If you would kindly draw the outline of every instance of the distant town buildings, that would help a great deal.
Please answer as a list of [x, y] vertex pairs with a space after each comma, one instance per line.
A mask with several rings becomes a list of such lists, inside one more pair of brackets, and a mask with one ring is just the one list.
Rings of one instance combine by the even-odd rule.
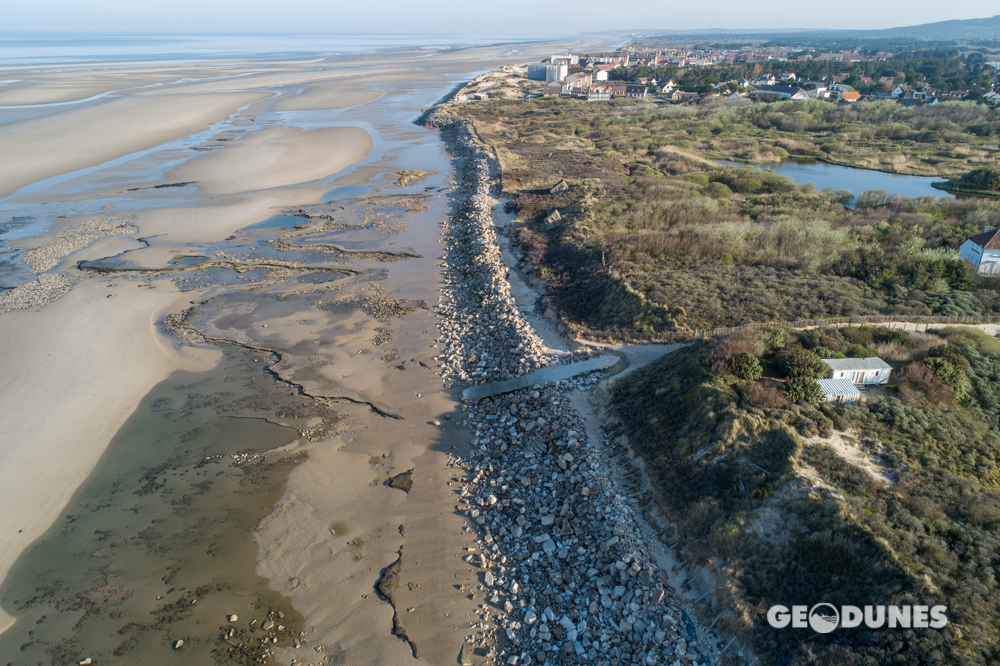
[[779, 85], [760, 85], [756, 87], [756, 95], [758, 99], [765, 100], [789, 99], [804, 100], [809, 98], [808, 93], [803, 89], [798, 87]]
[[[514, 88], [507, 86], [501, 91], [485, 90], [498, 83], [485, 81], [473, 92], [465, 92], [459, 100], [543, 96], [548, 97], [573, 96], [593, 101], [621, 98], [652, 98], [659, 102], [696, 103], [710, 96], [727, 100], [791, 101], [826, 100], [832, 103], [853, 103], [865, 100], [893, 100], [904, 106], [936, 105], [942, 101], [966, 99], [971, 96], [985, 102], [1000, 105], [1000, 92], [936, 88], [924, 80], [906, 82], [895, 76], [883, 76], [882, 66], [874, 66], [861, 75], [852, 63], [881, 62], [894, 55], [890, 53], [862, 54], [850, 51], [826, 53], [789, 53], [774, 49], [761, 52], [750, 46], [730, 49], [664, 49], [641, 52], [629, 48], [614, 52], [553, 54], [544, 61], [509, 67], [513, 78], [523, 77]], [[751, 78], [722, 80], [706, 75], [704, 68], [719, 65], [767, 63], [765, 70]], [[819, 76], [810, 81], [795, 64], [815, 60], [844, 63], [847, 71]], [[655, 69], [667, 68], [676, 81]], [[1000, 75], [1000, 60], [984, 66], [995, 66]], [[527, 85], [524, 78], [544, 85]], [[643, 70], [627, 69], [636, 67], [652, 68]]]

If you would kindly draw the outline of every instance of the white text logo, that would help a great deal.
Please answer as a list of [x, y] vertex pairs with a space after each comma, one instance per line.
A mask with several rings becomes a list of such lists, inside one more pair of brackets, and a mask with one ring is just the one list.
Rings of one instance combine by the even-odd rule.
[[838, 609], [829, 603], [819, 603], [810, 608], [803, 605], [794, 605], [789, 608], [782, 605], [775, 605], [768, 610], [767, 619], [770, 626], [779, 629], [788, 627], [797, 628], [810, 628], [821, 634], [829, 633], [838, 628], [850, 629], [865, 626], [872, 629], [886, 628], [927, 628], [940, 629], [948, 625], [947, 607], [942, 605], [932, 606], [914, 605], [894, 606], [867, 606], [861, 607], [846, 605]]

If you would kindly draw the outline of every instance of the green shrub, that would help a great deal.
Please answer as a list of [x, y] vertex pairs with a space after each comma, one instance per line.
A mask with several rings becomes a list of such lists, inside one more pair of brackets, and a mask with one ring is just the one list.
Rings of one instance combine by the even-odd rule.
[[745, 352], [739, 352], [734, 354], [730, 362], [733, 371], [736, 376], [746, 381], [755, 382], [760, 379], [763, 373], [762, 367], [759, 359], [752, 354]]
[[786, 328], [773, 327], [764, 330], [758, 336], [770, 350], [776, 350], [783, 349], [786, 345], [789, 339], [789, 332]]
[[977, 189], [992, 191], [1000, 191], [1000, 170], [993, 168], [979, 168], [971, 171], [962, 176], [961, 181]]
[[866, 358], [877, 357], [878, 353], [876, 349], [857, 344], [853, 344], [847, 349], [846, 358]]
[[705, 195], [718, 200], [729, 200], [733, 194], [731, 189], [721, 182], [711, 182], [704, 189]]
[[843, 354], [826, 347], [816, 347], [810, 351], [822, 359], [842, 359], [847, 357]]
[[969, 367], [968, 361], [952, 347], [946, 346], [940, 346], [930, 349], [924, 361], [924, 365], [932, 371], [936, 379], [942, 384], [950, 388], [954, 393], [956, 402], [965, 407], [969, 402], [972, 385], [966, 373]]
[[964, 344], [973, 348], [982, 355], [993, 353], [1000, 353], [1000, 342], [994, 337], [977, 328], [956, 326], [930, 330], [929, 332], [943, 338], [953, 345]]
[[785, 382], [782, 388], [787, 398], [793, 402], [803, 402], [811, 404], [817, 404], [824, 401], [825, 397], [819, 384], [814, 379], [807, 377], [796, 377]]
[[813, 352], [801, 350], [791, 353], [780, 360], [780, 367], [785, 376], [789, 378], [808, 378], [813, 379], [826, 377], [830, 368]]

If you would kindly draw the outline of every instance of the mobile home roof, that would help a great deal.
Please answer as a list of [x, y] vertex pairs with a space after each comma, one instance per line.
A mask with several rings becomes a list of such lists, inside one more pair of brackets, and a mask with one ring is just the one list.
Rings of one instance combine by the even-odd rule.
[[817, 380], [824, 395], [859, 395], [860, 391], [851, 381], [841, 378], [836, 379], [823, 379]]
[[877, 357], [872, 357], [868, 358], [825, 359], [822, 360], [834, 371], [873, 371], [891, 369], [889, 364]]

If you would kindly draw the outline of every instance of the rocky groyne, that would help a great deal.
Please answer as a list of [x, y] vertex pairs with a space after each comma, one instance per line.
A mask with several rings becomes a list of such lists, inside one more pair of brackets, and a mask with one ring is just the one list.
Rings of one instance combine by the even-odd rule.
[[[497, 664], [718, 664], [714, 645], [699, 645], [697, 628], [652, 556], [650, 531], [633, 499], [620, 486], [604, 443], [589, 435], [566, 390], [599, 382], [594, 375], [566, 383], [552, 383], [488, 398], [464, 406], [464, 424], [474, 431], [469, 454], [453, 463], [468, 474], [456, 509], [468, 516], [479, 546], [464, 559], [479, 571], [479, 620], [473, 628]], [[457, 182], [453, 212], [444, 229], [446, 285], [440, 296], [439, 323], [443, 352], [439, 357], [445, 376], [465, 385], [508, 379], [557, 361], [544, 353], [542, 342], [521, 315], [511, 294], [494, 226], [491, 185], [496, 179], [496, 164], [468, 124], [433, 111], [420, 119], [423, 124], [441, 129], [454, 160]], [[558, 361], [578, 360], [591, 354], [584, 350]], [[472, 649], [461, 652], [463, 662]]]

